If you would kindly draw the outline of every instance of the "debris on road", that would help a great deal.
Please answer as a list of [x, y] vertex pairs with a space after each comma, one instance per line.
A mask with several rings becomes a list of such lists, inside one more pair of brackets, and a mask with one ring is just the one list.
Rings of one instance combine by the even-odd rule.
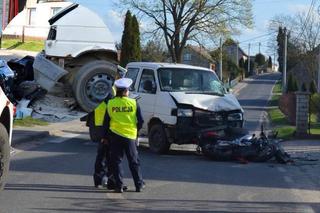
[[281, 146], [278, 139], [277, 141], [275, 138], [268, 138], [264, 132], [262, 126], [260, 135], [257, 137], [254, 133], [253, 135], [245, 134], [242, 129], [240, 133], [238, 129], [230, 128], [225, 130], [215, 131], [210, 130], [200, 133], [199, 138], [199, 150], [207, 157], [214, 160], [224, 161], [229, 160], [236, 160], [240, 162], [245, 164], [251, 161], [254, 162], [265, 162], [273, 158], [275, 158], [277, 162], [284, 164], [293, 162], [293, 160], [290, 156]]
[[0, 85], [10, 100], [16, 107], [16, 119], [22, 119], [29, 116], [51, 122], [70, 121], [68, 120], [76, 119], [83, 115], [83, 113], [76, 110], [77, 107], [76, 102], [73, 98], [59, 97], [51, 95], [47, 95], [47, 91], [40, 86], [34, 79], [33, 67], [34, 57], [30, 56], [27, 56], [21, 59], [13, 59], [7, 62], [3, 60], [0, 60]]
[[76, 102], [73, 98], [69, 98], [59, 97], [51, 95], [46, 95], [46, 96], [40, 99], [35, 100], [31, 105], [34, 110], [33, 117], [36, 118], [44, 120], [49, 122], [68, 121], [75, 119], [77, 119], [85, 115], [86, 113], [74, 110], [76, 106]]

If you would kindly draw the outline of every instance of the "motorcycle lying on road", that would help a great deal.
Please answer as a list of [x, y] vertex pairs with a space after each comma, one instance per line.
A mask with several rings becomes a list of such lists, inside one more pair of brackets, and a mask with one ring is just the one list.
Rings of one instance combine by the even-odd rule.
[[246, 162], [250, 161], [255, 162], [265, 162], [269, 160], [274, 157], [280, 163], [287, 163], [292, 161], [288, 153], [286, 153], [280, 144], [280, 140], [276, 139], [277, 134], [272, 135], [272, 137], [266, 135], [263, 129], [263, 126], [261, 126], [261, 131], [258, 137], [254, 134], [250, 135], [248, 132], [243, 129], [237, 128], [228, 128], [221, 130], [207, 129], [200, 132], [198, 136], [198, 146], [197, 151], [201, 153], [205, 156], [211, 159], [216, 160], [224, 161], [231, 160], [238, 160], [242, 162]]

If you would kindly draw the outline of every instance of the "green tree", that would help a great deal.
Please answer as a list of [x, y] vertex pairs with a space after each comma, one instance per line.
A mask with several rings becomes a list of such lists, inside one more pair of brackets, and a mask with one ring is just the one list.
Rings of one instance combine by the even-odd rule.
[[132, 16], [130, 11], [128, 10], [125, 17], [124, 28], [121, 41], [121, 48], [120, 61], [120, 65], [124, 67], [129, 63], [132, 57], [131, 56], [133, 47], [132, 36], [132, 31], [133, 33], [132, 26]]
[[272, 68], [272, 60], [271, 56], [269, 56], [268, 63], [268, 68]]
[[142, 61], [151, 62], [161, 62], [165, 61], [168, 57], [166, 52], [164, 48], [161, 44], [161, 42], [153, 40], [149, 40], [146, 45], [143, 46], [142, 51]]
[[310, 93], [313, 94], [317, 93], [317, 89], [314, 81], [311, 81], [310, 86]]
[[278, 57], [279, 71], [282, 72], [283, 72], [283, 59], [284, 43], [284, 37], [285, 39], [284, 29], [281, 28], [283, 27], [279, 27], [278, 31], [277, 40], [277, 44], [278, 48], [277, 49]]
[[307, 89], [305, 83], [303, 83], [301, 89], [303, 92], [307, 91]]
[[261, 66], [265, 64], [266, 60], [265, 61], [265, 56], [263, 54], [259, 53], [257, 55], [256, 53], [255, 60], [255, 64], [256, 62], [258, 66]]
[[141, 61], [141, 52], [140, 35], [139, 24], [137, 19], [135, 15], [132, 18], [132, 52], [132, 56], [131, 61]]
[[292, 74], [289, 74], [288, 79], [287, 88], [287, 92], [293, 92], [297, 91], [297, 85], [295, 80]]
[[239, 61], [239, 67], [245, 69], [245, 62], [243, 58], [242, 57]]
[[248, 60], [246, 60], [244, 66], [245, 64], [244, 70], [245, 68], [245, 77], [247, 77], [251, 75], [253, 71], [256, 67], [257, 64], [252, 60], [250, 60], [250, 69], [248, 73]]

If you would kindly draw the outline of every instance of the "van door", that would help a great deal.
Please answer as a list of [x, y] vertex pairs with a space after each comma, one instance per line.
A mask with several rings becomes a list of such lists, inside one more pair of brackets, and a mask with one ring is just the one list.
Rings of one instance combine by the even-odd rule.
[[144, 121], [145, 121], [140, 133], [144, 135], [147, 135], [148, 131], [148, 124], [150, 120], [154, 115], [154, 107], [155, 105], [157, 88], [155, 80], [155, 75], [154, 70], [150, 69], [143, 69], [142, 72], [138, 88], [138, 93], [140, 97], [139, 101], [138, 102], [141, 108], [142, 114]]

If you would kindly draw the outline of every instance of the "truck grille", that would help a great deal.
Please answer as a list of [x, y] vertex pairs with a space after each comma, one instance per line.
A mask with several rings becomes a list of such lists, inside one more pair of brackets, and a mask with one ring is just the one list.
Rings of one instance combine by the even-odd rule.
[[226, 125], [230, 126], [235, 127], [241, 126], [242, 122], [242, 120], [236, 121], [228, 121], [228, 115], [234, 113], [235, 113], [235, 111], [225, 112], [211, 112], [207, 111], [195, 110], [194, 113], [194, 124], [201, 127], [209, 127]]

